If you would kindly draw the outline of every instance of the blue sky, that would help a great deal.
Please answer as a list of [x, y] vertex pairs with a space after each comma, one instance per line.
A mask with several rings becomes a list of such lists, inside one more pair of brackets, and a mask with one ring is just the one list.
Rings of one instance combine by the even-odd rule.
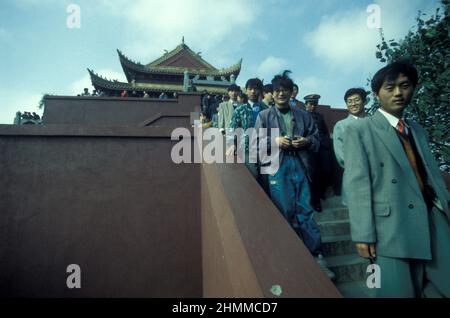
[[[438, 0], [264, 0], [130, 0], [3, 0], [0, 10], [0, 124], [11, 124], [17, 111], [41, 112], [37, 110], [37, 105], [43, 93], [62, 95], [75, 95], [91, 84], [86, 68], [90, 68], [108, 78], [125, 81], [116, 51], [120, 49], [130, 58], [145, 64], [161, 56], [165, 49], [170, 51], [176, 47], [184, 35], [186, 43], [196, 52], [201, 51], [203, 58], [218, 68], [229, 67], [243, 57], [243, 67], [237, 83], [243, 86], [248, 78], [257, 76], [268, 81], [276, 74], [285, 69], [291, 69], [293, 78], [300, 86], [300, 97], [316, 92], [322, 96], [321, 103], [338, 108], [344, 107], [343, 96], [347, 88], [358, 86], [366, 87], [367, 78], [374, 74], [381, 65], [375, 58], [375, 47], [379, 40], [379, 29], [368, 27], [367, 20], [372, 14], [367, 12], [368, 5], [375, 4], [380, 8], [381, 25], [388, 39], [401, 39], [414, 24], [419, 10], [430, 15], [440, 6]], [[66, 22], [70, 14], [66, 10], [70, 4], [77, 4], [81, 10], [81, 28], [69, 29]]]

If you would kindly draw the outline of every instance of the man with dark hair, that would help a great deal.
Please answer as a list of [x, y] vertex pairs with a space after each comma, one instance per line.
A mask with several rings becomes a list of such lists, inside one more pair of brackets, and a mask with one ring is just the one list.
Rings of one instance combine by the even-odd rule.
[[349, 114], [347, 118], [336, 123], [333, 130], [333, 142], [334, 150], [337, 161], [342, 168], [344, 168], [344, 153], [343, 146], [346, 127], [353, 122], [357, 120], [365, 117], [365, 108], [367, 94], [365, 90], [361, 88], [350, 88], [345, 94], [344, 99], [346, 103], [348, 112]]
[[262, 102], [266, 105], [267, 108], [269, 108], [273, 106], [273, 88], [272, 84], [267, 84], [263, 86], [263, 98]]
[[83, 96], [91, 96], [90, 92], [89, 94], [89, 89], [88, 88], [84, 88], [84, 92], [80, 95]]
[[205, 89], [204, 94], [204, 96], [202, 98], [202, 110], [203, 112], [207, 112], [210, 107], [212, 102], [212, 98], [210, 93], [208, 93]]
[[238, 107], [237, 98], [237, 94], [241, 91], [240, 87], [235, 84], [229, 85], [228, 92], [229, 100], [220, 104], [218, 112], [218, 127], [224, 135], [226, 130], [230, 128], [231, 120], [234, 110]]
[[296, 99], [297, 96], [299, 92], [299, 88], [297, 84], [294, 83], [293, 88], [292, 95], [290, 99], [290, 106], [292, 107], [296, 107], [300, 109], [305, 110], [305, 104], [302, 102]]
[[240, 105], [247, 104], [248, 100], [248, 98], [246, 94], [244, 92], [240, 91], [237, 96], [237, 101], [239, 106]]
[[[365, 117], [365, 108], [367, 93], [363, 88], [352, 88], [347, 90], [344, 96], [345, 101], [347, 106], [348, 114], [347, 118], [337, 122], [334, 127], [333, 132], [333, 148], [337, 163], [344, 169], [344, 141], [346, 129], [349, 125], [356, 121]], [[342, 186], [341, 191], [342, 204], [346, 205], [346, 199], [345, 188]], [[339, 176], [342, 174], [342, 170], [338, 171]]]
[[320, 145], [318, 152], [313, 154], [313, 171], [311, 183], [311, 202], [315, 211], [322, 212], [321, 199], [325, 199], [325, 193], [329, 184], [330, 177], [332, 173], [331, 164], [332, 160], [331, 153], [332, 149], [329, 131], [324, 118], [322, 114], [318, 113], [316, 110], [321, 96], [317, 94], [311, 94], [304, 97], [306, 110], [311, 114], [318, 128]]
[[393, 81], [401, 74], [408, 73], [408, 78], [413, 87], [416, 87], [418, 83], [418, 74], [416, 69], [413, 65], [408, 62], [396, 62], [391, 64], [387, 67], [383, 68], [376, 73], [373, 78], [371, 82], [371, 87], [373, 92], [379, 92], [386, 80]]
[[[230, 126], [230, 133], [236, 129], [241, 128], [245, 131], [250, 128], [254, 127], [259, 112], [267, 108], [265, 104], [259, 101], [263, 86], [262, 81], [257, 78], [247, 80], [246, 89], [248, 101], [236, 108], [233, 113]], [[243, 135], [244, 139], [245, 145], [237, 145], [240, 146], [244, 146], [245, 152], [245, 161], [248, 168], [256, 179], [258, 176], [258, 171], [256, 163], [250, 163], [248, 154], [249, 146], [248, 135]], [[236, 149], [234, 145], [227, 149], [227, 155], [232, 155]], [[229, 137], [228, 140], [231, 144], [232, 141]], [[230, 137], [234, 140], [234, 135]]]
[[[312, 117], [309, 113], [294, 107], [290, 107], [289, 101], [292, 94], [294, 83], [288, 76], [289, 72], [285, 71], [282, 75], [276, 76], [272, 81], [275, 106], [260, 112], [255, 125], [255, 129], [266, 128], [269, 136], [272, 128], [279, 129], [281, 135], [275, 141], [280, 146], [279, 163], [279, 170], [273, 175], [268, 175], [270, 195], [274, 203], [305, 244], [329, 278], [334, 278], [334, 273], [329, 270], [322, 254], [321, 234], [318, 226], [313, 217], [313, 210], [311, 206], [311, 199], [309, 183], [311, 175], [311, 152], [317, 152], [319, 145], [319, 139], [317, 127]], [[268, 164], [262, 161], [261, 165]]]
[[344, 144], [344, 157], [345, 167], [344, 180], [350, 217], [352, 239], [355, 243], [360, 256], [373, 260], [380, 268], [380, 288], [375, 289], [378, 297], [450, 297], [450, 254], [449, 195], [442, 176], [431, 151], [425, 130], [417, 123], [404, 117], [404, 111], [412, 99], [418, 80], [417, 71], [413, 65], [402, 62], [396, 62], [385, 67], [376, 73], [372, 81], [372, 88], [380, 104], [380, 109], [372, 116], [347, 126]]

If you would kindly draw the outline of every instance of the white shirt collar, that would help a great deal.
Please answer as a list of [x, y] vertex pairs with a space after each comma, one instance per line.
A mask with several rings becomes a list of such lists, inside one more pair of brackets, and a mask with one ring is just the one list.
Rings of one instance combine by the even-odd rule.
[[351, 114], [348, 115], [352, 116], [354, 119], [358, 120], [362, 118], [355, 116]]
[[253, 107], [255, 103], [249, 100], [248, 99], [248, 104], [252, 107]]
[[[396, 117], [390, 114], [383, 110], [384, 109], [379, 108], [378, 110], [388, 121], [390, 125], [396, 129], [399, 122], [399, 119]], [[404, 118], [402, 118], [404, 122], [408, 133], [408, 128], [409, 128]]]

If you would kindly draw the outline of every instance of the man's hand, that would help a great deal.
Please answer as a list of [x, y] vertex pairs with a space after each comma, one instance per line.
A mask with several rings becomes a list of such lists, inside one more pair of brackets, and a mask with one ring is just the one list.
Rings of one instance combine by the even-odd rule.
[[277, 137], [276, 140], [277, 146], [278, 144], [281, 149], [288, 149], [292, 144], [291, 140], [285, 137]]
[[293, 140], [292, 145], [294, 148], [299, 149], [304, 147], [308, 145], [310, 142], [308, 138], [300, 137], [298, 137]]
[[231, 157], [234, 156], [236, 148], [234, 145], [232, 146], [231, 146], [227, 149], [226, 154], [227, 157]]
[[357, 243], [356, 246], [358, 252], [361, 257], [369, 259], [373, 259], [376, 258], [376, 251], [375, 244], [359, 243]]

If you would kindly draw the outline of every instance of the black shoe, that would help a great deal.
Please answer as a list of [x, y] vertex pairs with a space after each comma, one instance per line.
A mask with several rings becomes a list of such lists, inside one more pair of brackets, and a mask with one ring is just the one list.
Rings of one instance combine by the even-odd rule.
[[317, 212], [322, 212], [322, 208], [320, 203], [316, 203], [318, 204], [313, 204], [313, 209]]

